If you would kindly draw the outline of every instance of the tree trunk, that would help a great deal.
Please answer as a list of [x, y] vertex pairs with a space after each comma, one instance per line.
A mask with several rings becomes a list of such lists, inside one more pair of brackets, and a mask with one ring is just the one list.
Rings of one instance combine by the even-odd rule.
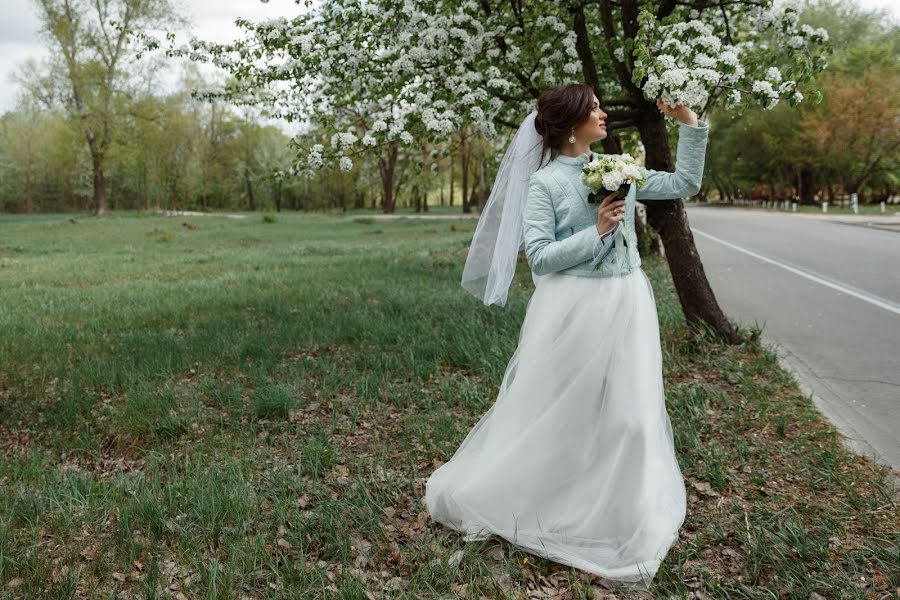
[[379, 169], [382, 182], [382, 210], [384, 214], [393, 214], [395, 209], [394, 180], [394, 175], [398, 154], [398, 147], [396, 142], [392, 142], [386, 153], [379, 161]]
[[249, 171], [249, 169], [245, 164], [244, 170], [244, 174], [246, 190], [248, 198], [249, 210], [254, 212], [256, 209], [256, 203]]
[[453, 208], [454, 198], [454, 191], [455, 193], [454, 184], [454, 171], [455, 161], [453, 156], [451, 152], [450, 161], [450, 181], [449, 202], [449, 206]]
[[103, 159], [99, 152], [91, 152], [93, 176], [93, 189], [94, 211], [97, 216], [101, 216], [107, 213], [107, 202], [105, 186], [105, 180], [102, 162]]
[[477, 185], [479, 192], [477, 200], [478, 200], [478, 207], [479, 213], [483, 212], [486, 203], [489, 196], [490, 191], [487, 189], [485, 179], [485, 171], [484, 164], [485, 162], [483, 154], [480, 156], [479, 163]]
[[[734, 345], [743, 342], [719, 306], [706, 276], [703, 265], [697, 252], [681, 198], [670, 201], [650, 200], [647, 204], [647, 222], [660, 234], [665, 250], [665, 255], [682, 308], [688, 323], [695, 325], [705, 321], [720, 337]], [[672, 171], [673, 163], [668, 144], [668, 135], [663, 117], [654, 104], [646, 101], [637, 124], [646, 150], [646, 165], [649, 169]]]
[[469, 190], [469, 166], [471, 158], [471, 149], [465, 136], [464, 132], [461, 147], [461, 165], [462, 187], [462, 213], [471, 213]]
[[[148, 177], [147, 161], [145, 160], [141, 162], [141, 175], [140, 179], [141, 183], [141, 203], [143, 211], [148, 211], [149, 209]], [[201, 197], [204, 202], [206, 200]]]

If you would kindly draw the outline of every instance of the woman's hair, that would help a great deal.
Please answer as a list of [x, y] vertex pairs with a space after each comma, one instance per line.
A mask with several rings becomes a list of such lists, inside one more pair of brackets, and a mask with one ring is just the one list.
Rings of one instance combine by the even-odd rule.
[[584, 122], [589, 116], [593, 108], [594, 93], [591, 86], [584, 84], [572, 83], [548, 89], [542, 92], [537, 99], [537, 114], [534, 121], [536, 132], [543, 137], [541, 157], [545, 154], [548, 148], [559, 151], [573, 128]]

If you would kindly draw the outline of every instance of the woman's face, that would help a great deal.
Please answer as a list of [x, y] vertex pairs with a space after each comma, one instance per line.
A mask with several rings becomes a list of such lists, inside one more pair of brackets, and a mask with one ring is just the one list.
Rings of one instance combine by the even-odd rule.
[[595, 94], [593, 97], [593, 108], [589, 116], [582, 124], [575, 128], [576, 137], [589, 143], [607, 138], [607, 131], [605, 121], [607, 114], [599, 106], [599, 101]]

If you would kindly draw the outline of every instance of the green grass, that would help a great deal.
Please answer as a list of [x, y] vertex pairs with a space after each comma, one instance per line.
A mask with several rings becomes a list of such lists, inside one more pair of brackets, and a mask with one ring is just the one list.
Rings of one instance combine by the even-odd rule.
[[[494, 399], [531, 293], [530, 274], [522, 260], [506, 307], [485, 308], [458, 285], [474, 221], [380, 221], [363, 216], [279, 213], [275, 218], [161, 217], [141, 215], [0, 217], [0, 598], [111, 598], [120, 593], [141, 598], [364, 598], [522, 597], [536, 587], [570, 588], [573, 598], [588, 598], [597, 581], [496, 539], [465, 545], [460, 536], [429, 521], [422, 501], [425, 480], [439, 462], [447, 459]], [[848, 452], [753, 331], [745, 347], [728, 347], [686, 327], [664, 264], [655, 258], [644, 260], [659, 305], [667, 394], [680, 462], [690, 491], [687, 520], [653, 585], [654, 597], [777, 598], [883, 598], [900, 586], [900, 517], [881, 468]]]

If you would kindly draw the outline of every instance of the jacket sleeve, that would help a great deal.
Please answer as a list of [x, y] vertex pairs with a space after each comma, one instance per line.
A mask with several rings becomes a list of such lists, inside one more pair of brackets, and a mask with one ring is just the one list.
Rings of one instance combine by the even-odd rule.
[[698, 119], [697, 127], [681, 123], [679, 127], [679, 137], [676, 155], [676, 168], [674, 173], [641, 168], [647, 178], [647, 184], [636, 189], [636, 200], [673, 199], [693, 196], [699, 192], [702, 180], [709, 127], [705, 121]]
[[588, 261], [594, 265], [605, 257], [611, 247], [611, 237], [602, 238], [595, 224], [576, 232], [563, 240], [557, 241], [555, 237], [556, 225], [556, 216], [547, 185], [538, 177], [531, 176], [523, 217], [523, 234], [526, 257], [531, 270], [538, 276], [561, 270]]

